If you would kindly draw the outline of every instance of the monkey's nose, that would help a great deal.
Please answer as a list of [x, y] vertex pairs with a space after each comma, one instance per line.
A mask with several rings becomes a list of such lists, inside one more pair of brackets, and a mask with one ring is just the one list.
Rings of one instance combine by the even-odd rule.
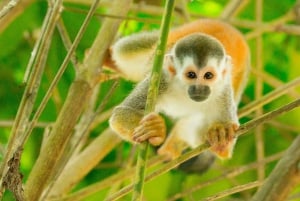
[[189, 87], [188, 92], [190, 98], [195, 101], [199, 102], [204, 100], [207, 99], [207, 98], [210, 93], [210, 88], [206, 85], [193, 85]]

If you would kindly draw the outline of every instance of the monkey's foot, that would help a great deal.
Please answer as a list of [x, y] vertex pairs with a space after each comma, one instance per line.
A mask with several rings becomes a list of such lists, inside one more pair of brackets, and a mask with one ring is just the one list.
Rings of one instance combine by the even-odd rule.
[[179, 149], [174, 148], [174, 146], [165, 146], [165, 143], [163, 146], [158, 149], [158, 154], [164, 156], [164, 160], [166, 161], [170, 161], [174, 159], [175, 159], [181, 155], [181, 151], [177, 150]]
[[238, 124], [234, 123], [226, 123], [228, 124], [222, 123], [215, 123], [209, 130], [206, 137], [211, 146], [210, 150], [214, 153], [219, 157], [223, 159], [230, 158], [232, 154], [233, 148], [235, 144], [236, 140], [236, 131], [239, 127]]
[[134, 129], [133, 136], [133, 141], [138, 142], [143, 142], [147, 140], [148, 140], [151, 145], [157, 146], [163, 143], [165, 139], [166, 135], [166, 128], [164, 120], [159, 114], [155, 113], [151, 113], [142, 118], [142, 119], [139, 124], [139, 126]]
[[187, 146], [186, 142], [176, 136], [176, 133], [171, 133], [168, 138], [165, 142], [158, 150], [158, 154], [164, 156], [166, 161], [169, 161], [177, 158], [180, 156]]

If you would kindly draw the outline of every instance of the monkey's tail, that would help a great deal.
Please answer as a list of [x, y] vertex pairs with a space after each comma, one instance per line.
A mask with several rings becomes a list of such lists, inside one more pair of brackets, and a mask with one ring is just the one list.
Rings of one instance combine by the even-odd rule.
[[209, 151], [206, 151], [186, 161], [178, 166], [178, 169], [186, 173], [193, 174], [201, 174], [207, 171], [215, 161], [215, 155], [213, 154]]

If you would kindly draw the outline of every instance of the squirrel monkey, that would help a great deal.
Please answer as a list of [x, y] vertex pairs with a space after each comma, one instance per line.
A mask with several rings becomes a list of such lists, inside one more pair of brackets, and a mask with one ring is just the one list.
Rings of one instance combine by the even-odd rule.
[[[193, 148], [207, 141], [211, 144], [210, 151], [220, 158], [230, 158], [237, 138], [235, 132], [239, 126], [237, 107], [248, 76], [250, 55], [248, 47], [241, 33], [229, 25], [215, 20], [198, 20], [170, 31], [167, 44], [167, 48], [155, 111], [145, 116], [144, 112], [150, 77], [147, 73], [151, 70], [155, 50], [159, 36], [159, 32], [151, 32], [141, 33], [125, 37], [116, 42], [112, 48], [112, 57], [118, 68], [127, 78], [137, 81], [141, 80], [129, 96], [118, 106], [114, 110], [110, 120], [110, 127], [123, 138], [131, 142], [140, 142], [147, 141], [155, 146], [162, 145], [158, 150], [159, 154], [165, 155], [167, 159], [173, 159], [177, 157], [188, 147]], [[176, 122], [166, 140], [166, 128], [164, 120], [158, 113], [164, 113]]]

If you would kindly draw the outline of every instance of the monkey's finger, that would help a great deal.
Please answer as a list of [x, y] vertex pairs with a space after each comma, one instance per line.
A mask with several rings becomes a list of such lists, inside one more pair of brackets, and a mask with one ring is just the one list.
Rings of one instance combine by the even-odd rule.
[[141, 136], [145, 134], [147, 132], [148, 132], [143, 126], [139, 126], [135, 128], [132, 134], [132, 137], [133, 141], [139, 142], [137, 139]]
[[235, 137], [235, 129], [233, 125], [232, 125], [228, 127], [227, 130], [227, 136], [226, 134], [227, 141], [230, 141], [234, 139]]
[[208, 132], [207, 137], [207, 141], [208, 141], [210, 145], [212, 145], [216, 144], [217, 141], [218, 143], [218, 136], [216, 135], [217, 131], [215, 127], [213, 128], [211, 128]]
[[218, 142], [217, 143], [222, 145], [226, 144], [227, 141], [226, 134], [227, 136], [226, 129], [224, 126], [219, 126], [216, 134], [218, 138]]
[[164, 133], [165, 135], [166, 131], [165, 126], [162, 124], [158, 124], [160, 125], [154, 125], [150, 126], [150, 125], [147, 126], [141, 125], [135, 128], [133, 132], [133, 137], [136, 138], [140, 136], [145, 134], [146, 133], [151, 132]]
[[161, 121], [164, 122], [163, 118], [158, 114], [154, 112], [150, 113], [148, 115], [144, 116], [140, 122], [142, 124], [145, 122], [157, 121]]
[[148, 131], [150, 132], [146, 132], [142, 135], [138, 136], [134, 136], [134, 140], [138, 142], [142, 142], [149, 139], [149, 138], [154, 137], [161, 137], [161, 134], [157, 133], [159, 132], [153, 131]]
[[151, 132], [151, 131], [163, 134], [164, 135], [166, 135], [166, 129], [165, 125], [156, 125], [149, 127], [145, 127], [145, 129], [147, 132]]
[[154, 130], [151, 128], [159, 127], [163, 128], [165, 127], [165, 123], [159, 120], [153, 120], [155, 121], [150, 121], [144, 122], [141, 124], [145, 129]]

